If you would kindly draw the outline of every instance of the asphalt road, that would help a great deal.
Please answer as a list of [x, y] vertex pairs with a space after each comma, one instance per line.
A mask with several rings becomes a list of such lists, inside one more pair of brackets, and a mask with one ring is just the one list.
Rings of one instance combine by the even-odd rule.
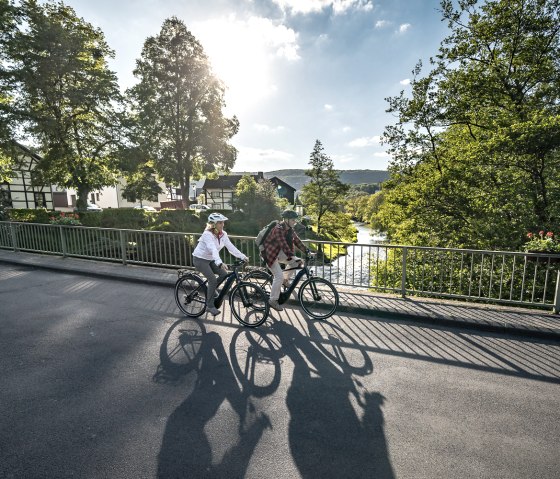
[[558, 444], [560, 437], [560, 343], [343, 314], [322, 322], [309, 320], [295, 307], [277, 314], [257, 331], [240, 327], [227, 309], [215, 319], [190, 320], [179, 315], [171, 289], [0, 264], [0, 361], [2, 376], [0, 392], [0, 478], [9, 478], [353, 478], [557, 478], [560, 465]]

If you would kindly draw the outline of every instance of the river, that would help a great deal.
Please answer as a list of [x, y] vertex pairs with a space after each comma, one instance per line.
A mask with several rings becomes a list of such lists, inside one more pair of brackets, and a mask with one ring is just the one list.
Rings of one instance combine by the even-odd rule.
[[372, 231], [366, 224], [354, 222], [354, 225], [357, 230], [357, 243], [347, 248], [347, 254], [338, 258], [329, 266], [317, 268], [317, 274], [335, 283], [368, 287], [370, 282], [370, 253], [371, 249], [369, 245], [386, 243], [386, 236], [372, 233]]

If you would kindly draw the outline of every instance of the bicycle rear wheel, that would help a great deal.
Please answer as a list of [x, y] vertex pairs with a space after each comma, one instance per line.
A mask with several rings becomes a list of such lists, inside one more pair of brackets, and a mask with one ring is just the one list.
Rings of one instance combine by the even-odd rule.
[[298, 297], [302, 308], [309, 316], [315, 319], [326, 319], [334, 314], [339, 304], [339, 298], [338, 293], [333, 285], [328, 281], [322, 278], [313, 277], [305, 281], [302, 285], [299, 291]]
[[265, 271], [261, 270], [255, 270], [248, 273], [245, 277], [244, 275], [243, 281], [254, 283], [258, 285], [266, 294], [270, 295], [272, 282], [273, 278], [272, 275]]
[[206, 311], [206, 287], [202, 279], [191, 273], [189, 273], [180, 277], [175, 284], [175, 299], [178, 307], [184, 314], [190, 317], [199, 317]]
[[231, 310], [236, 319], [242, 324], [248, 327], [255, 327], [260, 326], [267, 319], [269, 312], [268, 296], [260, 287], [253, 283], [245, 282], [240, 282], [233, 288], [229, 299]]

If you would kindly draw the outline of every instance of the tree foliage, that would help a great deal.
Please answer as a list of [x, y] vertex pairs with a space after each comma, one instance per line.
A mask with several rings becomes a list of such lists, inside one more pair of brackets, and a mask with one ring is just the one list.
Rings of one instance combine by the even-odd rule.
[[384, 139], [392, 156], [390, 181], [384, 185], [384, 201], [374, 219], [386, 230], [392, 241], [425, 245], [503, 248], [520, 246], [527, 230], [556, 228], [560, 220], [560, 114], [559, 0], [460, 0], [456, 10], [450, 0], [442, 0], [442, 18], [448, 22], [451, 33], [442, 43], [436, 57], [431, 60], [432, 71], [421, 77], [421, 63], [413, 71], [411, 98], [404, 94], [388, 99], [388, 111], [398, 116], [398, 122], [385, 128]]
[[319, 140], [316, 140], [313, 151], [310, 156], [310, 169], [306, 170], [306, 174], [312, 180], [303, 187], [300, 199], [306, 209], [306, 213], [314, 218], [318, 235], [327, 235], [334, 238], [341, 238], [350, 223], [350, 219], [342, 212], [345, 196], [349, 189], [349, 186], [341, 182], [338, 174], [334, 169], [333, 161], [323, 152], [324, 148]]
[[4, 84], [13, 92], [9, 112], [11, 120], [17, 123], [24, 136], [34, 140], [44, 157], [36, 166], [34, 172], [37, 183], [49, 182], [78, 190], [78, 208], [85, 208], [89, 191], [113, 184], [118, 174], [116, 152], [120, 130], [115, 104], [119, 99], [119, 91], [115, 74], [108, 68], [107, 59], [114, 55], [106, 43], [102, 32], [78, 17], [72, 9], [62, 3], [50, 3], [40, 4], [34, 0], [22, 1], [17, 10], [19, 25], [5, 42], [3, 51], [7, 62], [4, 71]]
[[275, 187], [273, 183], [267, 180], [260, 180], [258, 183], [251, 175], [244, 175], [238, 183], [236, 188], [234, 200], [236, 207], [243, 210], [246, 215], [251, 218], [261, 227], [280, 216], [279, 198]]
[[140, 207], [145, 200], [154, 202], [158, 200], [158, 195], [163, 192], [161, 187], [158, 182], [154, 168], [152, 167], [150, 163], [144, 163], [139, 165], [134, 171], [128, 173], [126, 177], [126, 184], [122, 191], [122, 196], [128, 201], [133, 202], [140, 201]]
[[139, 146], [153, 162], [158, 173], [167, 183], [180, 185], [184, 202], [188, 201], [188, 190], [191, 178], [218, 170], [227, 171], [234, 165], [237, 150], [227, 142], [237, 133], [239, 126], [237, 119], [224, 117], [222, 110], [224, 106], [224, 86], [214, 75], [202, 46], [179, 19], [173, 17], [165, 21], [159, 34], [146, 40], [134, 73], [140, 82], [128, 91], [133, 117], [141, 134], [136, 137], [142, 140]]

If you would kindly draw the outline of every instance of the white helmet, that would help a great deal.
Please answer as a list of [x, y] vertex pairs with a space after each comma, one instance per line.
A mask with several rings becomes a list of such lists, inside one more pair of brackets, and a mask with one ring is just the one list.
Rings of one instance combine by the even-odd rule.
[[214, 223], [227, 220], [229, 219], [220, 213], [211, 213], [208, 218], [208, 223]]

